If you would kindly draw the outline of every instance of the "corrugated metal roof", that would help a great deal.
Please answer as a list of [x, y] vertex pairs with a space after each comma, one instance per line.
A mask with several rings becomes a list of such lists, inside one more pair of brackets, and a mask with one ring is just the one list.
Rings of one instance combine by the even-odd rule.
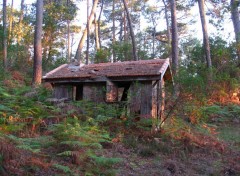
[[153, 76], [157, 76], [161, 74], [161, 73], [165, 73], [166, 70], [169, 65], [169, 59], [154, 59], [150, 60], [128, 61], [123, 62], [109, 63], [104, 63], [85, 65], [81, 67], [70, 64], [65, 64], [51, 71], [44, 76], [43, 79], [58, 79], [83, 78], [91, 78], [100, 77], [102, 76], [111, 78], [112, 77], [122, 77]]

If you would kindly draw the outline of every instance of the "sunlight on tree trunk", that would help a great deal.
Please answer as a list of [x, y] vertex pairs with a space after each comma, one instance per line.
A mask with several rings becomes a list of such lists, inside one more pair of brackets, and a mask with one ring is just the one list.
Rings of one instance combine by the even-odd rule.
[[[172, 34], [172, 67], [173, 77], [175, 77], [175, 79], [178, 75], [178, 70], [179, 64], [178, 66], [179, 58], [178, 60], [179, 55], [178, 42], [178, 28], [177, 24], [176, 7], [176, 1], [174, 0], [172, 0], [170, 1], [171, 5], [171, 16]], [[177, 82], [175, 82], [174, 91], [174, 95], [177, 97], [179, 94], [179, 86]]]
[[112, 36], [112, 45], [113, 47], [112, 52], [113, 58], [113, 62], [116, 62], [116, 54], [114, 49], [116, 40], [116, 31], [115, 27], [116, 29], [115, 22], [115, 0], [113, 0], [112, 7], [112, 22], [113, 20], [112, 25], [112, 29], [113, 27], [112, 31], [113, 35]]
[[202, 27], [203, 39], [205, 55], [207, 64], [207, 68], [210, 69], [210, 79], [212, 78], [211, 73], [212, 63], [211, 58], [210, 47], [208, 33], [206, 21], [205, 11], [204, 4], [204, 0], [198, 0], [199, 12], [201, 20]]
[[7, 63], [7, 23], [6, 25], [7, 21], [7, 12], [6, 1], [8, 0], [3, 0], [3, 65], [6, 72], [8, 66]]
[[[70, 50], [70, 21], [71, 20], [67, 19], [67, 61], [70, 62], [71, 61]], [[69, 0], [67, 0], [67, 6], [69, 6]]]
[[237, 47], [238, 61], [239, 67], [240, 65], [240, 19], [239, 14], [238, 7], [240, 4], [239, 0], [231, 0], [231, 13], [232, 19], [235, 35], [236, 43]]
[[96, 18], [96, 14], [95, 12], [94, 18], [95, 32], [95, 43], [96, 47], [95, 45], [97, 51], [98, 50], [100, 49], [99, 38], [99, 32], [98, 34], [99, 30], [97, 29], [101, 26], [98, 26], [97, 17]]
[[[89, 48], [90, 36], [89, 21], [89, 0], [87, 0], [87, 42], [86, 57], [86, 65], [90, 64], [89, 63]], [[95, 16], [95, 13], [94, 14]]]
[[43, 0], [37, 0], [36, 17], [36, 21], [34, 39], [34, 57], [33, 74], [33, 78], [32, 83], [33, 87], [37, 86], [41, 84], [42, 74], [42, 45], [41, 40], [42, 32], [43, 14]]
[[9, 18], [9, 24], [8, 39], [8, 46], [11, 45], [12, 41], [13, 26], [13, 8], [14, 0], [12, 0], [11, 5], [10, 13]]

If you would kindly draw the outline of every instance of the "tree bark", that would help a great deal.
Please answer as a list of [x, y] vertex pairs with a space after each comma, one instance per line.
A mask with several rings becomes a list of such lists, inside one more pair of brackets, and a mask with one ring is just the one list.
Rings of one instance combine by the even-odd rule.
[[172, 35], [172, 68], [173, 76], [177, 76], [178, 68], [178, 59], [179, 61], [178, 57], [179, 53], [178, 44], [178, 28], [177, 24], [176, 9], [176, 4], [175, 0], [171, 0], [171, 19]]
[[116, 29], [115, 22], [115, 0], [113, 0], [112, 9], [112, 20], [113, 24], [112, 29], [113, 33], [111, 34], [113, 35], [112, 38], [112, 43], [113, 49], [112, 50], [113, 58], [113, 62], [116, 62], [116, 55], [115, 51], [114, 47], [115, 49], [116, 36], [116, 32], [115, 27]]
[[[81, 61], [81, 52], [85, 41], [87, 36], [87, 25], [84, 31], [78, 46], [77, 51], [75, 57], [75, 59], [79, 61], [80, 63]], [[90, 16], [88, 22], [89, 20], [89, 28], [91, 28], [94, 17], [95, 12], [97, 8], [97, 5], [99, 0], [94, 0], [94, 2], [91, 12]]]
[[34, 37], [34, 57], [33, 74], [33, 78], [32, 83], [33, 87], [37, 86], [41, 84], [42, 72], [42, 45], [41, 41], [42, 33], [43, 13], [43, 0], [37, 0], [36, 13], [36, 21]]
[[86, 58], [86, 65], [88, 65], [89, 61], [89, 44], [90, 40], [89, 42], [90, 38], [90, 34], [89, 23], [89, 0], [87, 0], [87, 43]]
[[23, 20], [24, 10], [24, 0], [21, 0], [21, 6], [20, 13], [19, 24], [21, 24]]
[[232, 19], [235, 35], [235, 36], [237, 47], [238, 62], [240, 65], [240, 19], [238, 9], [238, 7], [240, 4], [239, 0], [231, 0], [231, 13]]
[[12, 30], [13, 26], [13, 8], [14, 0], [12, 0], [11, 5], [10, 15], [9, 18], [9, 24], [8, 39], [8, 45], [11, 45], [12, 41], [12, 32], [13, 28]]
[[[19, 29], [22, 29], [22, 25], [24, 12], [24, 0], [21, 0], [20, 14], [19, 21]], [[18, 33], [17, 38], [17, 49], [16, 53], [17, 51], [17, 56], [16, 61], [19, 60], [20, 55], [19, 52], [19, 48], [21, 37]]]
[[[70, 52], [70, 21], [71, 20], [67, 19], [67, 60], [69, 63], [71, 59]], [[69, 6], [69, 0], [67, 0], [67, 6]]]
[[98, 40], [99, 44], [100, 49], [101, 47], [101, 39], [100, 41], [101, 36], [101, 32], [100, 27], [101, 17], [103, 9], [104, 2], [105, 1], [101, 0], [101, 6], [100, 13], [98, 19], [98, 36], [99, 42]]
[[7, 23], [6, 25], [7, 21], [7, 13], [6, 4], [6, 0], [3, 0], [3, 64], [5, 72], [7, 69]]
[[125, 0], [122, 0], [124, 5], [124, 7], [127, 17], [129, 27], [130, 31], [130, 33], [132, 41], [132, 46], [133, 58], [136, 62], [138, 59], [136, 45], [134, 33], [133, 29], [130, 15], [128, 9], [127, 5]]
[[201, 20], [202, 30], [203, 35], [203, 39], [205, 54], [207, 64], [207, 68], [210, 69], [212, 68], [212, 63], [211, 58], [210, 47], [208, 33], [206, 21], [205, 11], [204, 4], [204, 0], [198, 0], [199, 12]]
[[[177, 24], [176, 7], [176, 2], [175, 0], [171, 0], [170, 2], [171, 8], [171, 18], [172, 36], [172, 69], [173, 77], [177, 78], [176, 77], [178, 76], [179, 58], [178, 40], [178, 28]], [[175, 98], [178, 97], [179, 93], [179, 85], [177, 81], [176, 80], [174, 87], [174, 96]]]
[[94, 16], [95, 31], [95, 38], [96, 50], [99, 50], [100, 48], [99, 40], [99, 36], [98, 32], [99, 32], [98, 28], [99, 28], [96, 16], [96, 12]]

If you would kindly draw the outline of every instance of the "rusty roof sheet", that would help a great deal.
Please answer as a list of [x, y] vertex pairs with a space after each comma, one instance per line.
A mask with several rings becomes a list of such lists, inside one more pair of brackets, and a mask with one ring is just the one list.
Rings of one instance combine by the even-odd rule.
[[85, 65], [81, 67], [70, 64], [65, 64], [51, 71], [44, 76], [43, 79], [57, 79], [78, 78], [90, 78], [99, 77], [103, 76], [111, 78], [112, 77], [127, 77], [148, 76], [154, 76], [161, 75], [161, 73], [165, 73], [165, 72], [169, 65], [169, 59], [154, 59], [150, 60], [128, 61], [122, 62], [108, 63], [104, 63]]

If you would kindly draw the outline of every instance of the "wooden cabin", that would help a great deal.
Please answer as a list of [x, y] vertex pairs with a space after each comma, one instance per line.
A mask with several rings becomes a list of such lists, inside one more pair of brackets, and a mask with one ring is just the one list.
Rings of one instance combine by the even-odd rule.
[[85, 65], [81, 67], [79, 65], [67, 64], [62, 65], [46, 74], [43, 78], [43, 81], [51, 83], [54, 89], [53, 97], [58, 99], [65, 98], [76, 101], [81, 100], [88, 100], [101, 103], [119, 103], [126, 102], [127, 107], [129, 110], [131, 115], [137, 115], [143, 117], [152, 117], [157, 118], [162, 117], [164, 101], [164, 82], [172, 79], [169, 63], [169, 59], [155, 59], [151, 60], [130, 61], [111, 63], [104, 63]]

